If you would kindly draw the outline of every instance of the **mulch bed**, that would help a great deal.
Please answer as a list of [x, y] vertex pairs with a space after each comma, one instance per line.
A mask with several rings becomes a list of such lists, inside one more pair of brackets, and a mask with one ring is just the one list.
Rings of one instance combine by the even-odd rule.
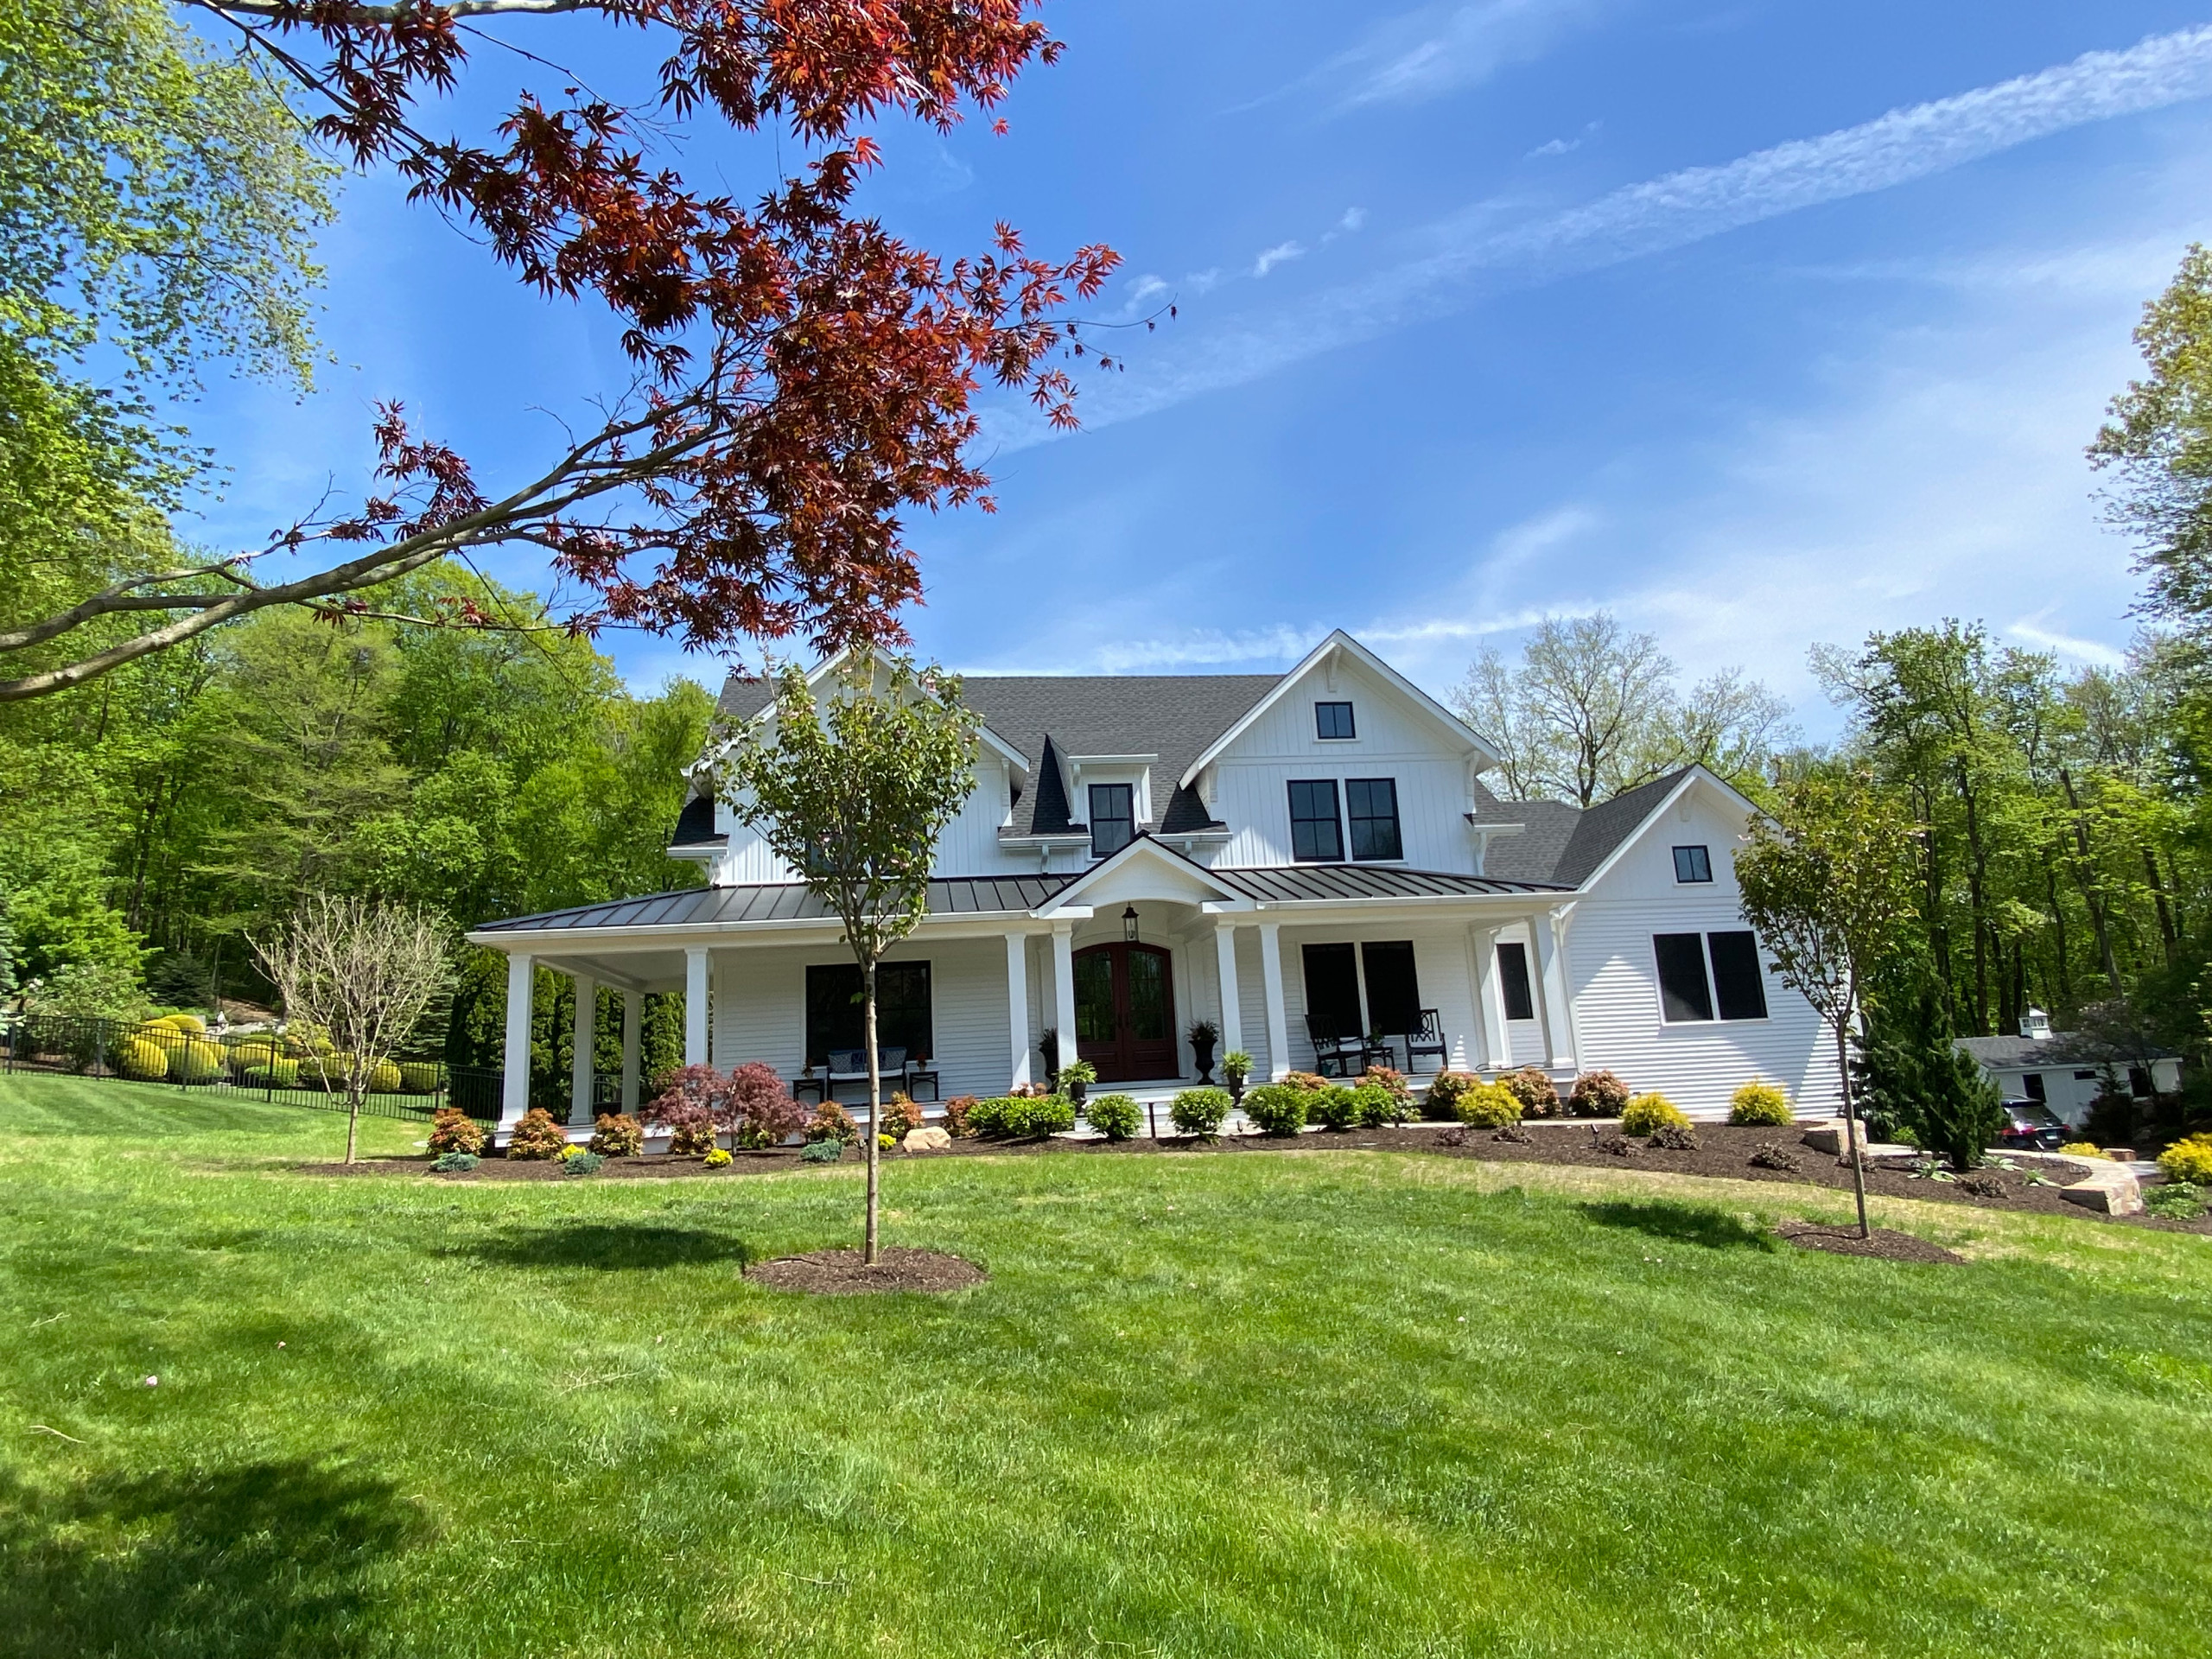
[[1912, 1263], [1963, 1265], [1967, 1258], [1927, 1240], [1893, 1230], [1873, 1228], [1869, 1237], [1860, 1238], [1855, 1228], [1817, 1224], [1801, 1221], [1786, 1220], [1777, 1224], [1775, 1232], [1797, 1247], [1841, 1255]]
[[[1420, 1152], [1480, 1161], [1633, 1169], [1850, 1191], [1853, 1175], [1848, 1164], [1805, 1145], [1799, 1129], [1698, 1124], [1696, 1150], [1670, 1151], [1641, 1140], [1623, 1141], [1614, 1126], [1553, 1121], [1523, 1124], [1524, 1141], [1498, 1141], [1492, 1131], [1432, 1124], [1282, 1137], [1231, 1135], [1217, 1139], [1141, 1137], [1116, 1144], [1101, 1140], [956, 1141], [947, 1150], [911, 1154], [897, 1148], [881, 1154], [887, 1163], [967, 1157], [1269, 1155], [1364, 1149]], [[1962, 1183], [1916, 1177], [1906, 1161], [1869, 1160], [1866, 1184], [1870, 1196], [1954, 1204], [2212, 1234], [2212, 1215], [2185, 1224], [2143, 1216], [2112, 1218], [2060, 1197], [2063, 1173], [2039, 1170], [2044, 1180], [2030, 1180], [2031, 1168], [1983, 1170]], [[802, 1166], [795, 1147], [738, 1152], [728, 1169], [708, 1172], [698, 1159], [655, 1155], [608, 1160], [594, 1176], [568, 1177], [556, 1162], [486, 1158], [472, 1172], [430, 1178], [458, 1182], [585, 1179], [727, 1179]], [[428, 1154], [302, 1166], [302, 1173], [339, 1176], [427, 1174]], [[1750, 1160], [1764, 1146], [1776, 1146], [1801, 1166], [1795, 1171], [1755, 1166]], [[1608, 1144], [1631, 1147], [1626, 1156], [1604, 1149]], [[863, 1154], [852, 1147], [844, 1161], [857, 1164]]]
[[899, 1291], [939, 1294], [963, 1289], [985, 1281], [988, 1276], [974, 1264], [957, 1255], [925, 1250], [884, 1247], [874, 1267], [865, 1265], [862, 1251], [853, 1249], [821, 1250], [761, 1262], [746, 1269], [747, 1280], [772, 1288], [826, 1295], [866, 1294]]

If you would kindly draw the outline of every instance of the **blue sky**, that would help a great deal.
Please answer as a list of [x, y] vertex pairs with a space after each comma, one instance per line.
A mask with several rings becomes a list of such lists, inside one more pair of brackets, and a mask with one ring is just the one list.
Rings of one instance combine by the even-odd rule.
[[[1083, 433], [1053, 439], [1003, 400], [988, 416], [1001, 513], [955, 512], [912, 524], [929, 591], [910, 623], [924, 653], [974, 671], [1248, 671], [1286, 664], [1341, 625], [1442, 692], [1484, 641], [1510, 647], [1535, 617], [1605, 607], [1657, 637], [1690, 674], [1743, 664], [1793, 699], [1815, 734], [1834, 727], [1804, 670], [1808, 645], [1957, 614], [2077, 663], [2113, 660], [2133, 631], [2129, 548], [2100, 526], [2082, 448], [2135, 363], [2128, 330], [2212, 217], [2212, 4], [1862, 1], [1849, 7], [1653, 0], [1502, 0], [1410, 8], [1120, 0], [1046, 8], [1068, 54], [1018, 83], [1007, 137], [892, 128], [868, 204], [900, 233], [948, 253], [980, 247], [1001, 217], [1046, 252], [1103, 239], [1128, 262], [1090, 315], [1130, 317], [1173, 299], [1179, 319], [1125, 335], [1127, 373], [1086, 385]], [[371, 403], [403, 397], [423, 428], [470, 453], [488, 482], [509, 476], [627, 374], [602, 318], [527, 296], [469, 243], [375, 178], [353, 182], [322, 251], [331, 272], [322, 333], [337, 361], [307, 401], [263, 386], [216, 385], [194, 418], [232, 472], [200, 533], [251, 540], [300, 512], [327, 482], [360, 488]], [[653, 54], [591, 19], [511, 22], [507, 35], [618, 93], [639, 84]], [[749, 196], [800, 155], [793, 144], [702, 142], [685, 164]], [[635, 684], [721, 670], [649, 637], [602, 640]], [[487, 48], [450, 119], [467, 133], [528, 67]], [[494, 573], [533, 586], [543, 574], [516, 558]]]

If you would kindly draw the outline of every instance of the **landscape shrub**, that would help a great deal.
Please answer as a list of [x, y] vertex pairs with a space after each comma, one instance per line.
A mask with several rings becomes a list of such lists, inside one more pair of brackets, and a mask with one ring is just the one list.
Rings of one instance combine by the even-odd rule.
[[2174, 1142], [2160, 1154], [2157, 1161], [2168, 1181], [2198, 1185], [2212, 1185], [2212, 1134], [2197, 1134]]
[[1648, 1136], [1662, 1126], [1688, 1127], [1688, 1120], [1683, 1113], [1662, 1095], [1656, 1092], [1648, 1092], [1632, 1097], [1624, 1107], [1621, 1115], [1623, 1134], [1633, 1136]]
[[168, 1067], [168, 1057], [162, 1047], [150, 1039], [136, 1035], [124, 1037], [117, 1045], [114, 1062], [115, 1069], [126, 1078], [148, 1081], [161, 1080], [167, 1077]]
[[1296, 1135], [1304, 1127], [1308, 1118], [1308, 1091], [1285, 1080], [1247, 1090], [1241, 1103], [1246, 1116], [1266, 1135], [1279, 1136]]
[[1061, 1096], [1009, 1096], [978, 1100], [968, 1109], [967, 1121], [970, 1133], [986, 1139], [1018, 1139], [1041, 1136], [1072, 1128], [1076, 1116], [1073, 1103]]
[[1134, 1098], [1125, 1094], [1109, 1094], [1088, 1098], [1084, 1109], [1084, 1116], [1091, 1128], [1112, 1141], [1127, 1141], [1135, 1135], [1142, 1120], [1141, 1106]]
[[719, 1128], [729, 1135], [735, 1144], [750, 1148], [778, 1145], [804, 1128], [809, 1120], [804, 1108], [796, 1101], [779, 1073], [772, 1067], [757, 1060], [733, 1068], [716, 1095], [707, 1103]]
[[1627, 1084], [1611, 1070], [1599, 1069], [1583, 1072], [1577, 1077], [1570, 1093], [1567, 1109], [1576, 1118], [1607, 1118], [1618, 1116], [1633, 1093]]
[[560, 1161], [563, 1173], [567, 1176], [580, 1177], [596, 1173], [602, 1168], [606, 1160], [603, 1155], [594, 1152], [571, 1147]]
[[957, 1138], [967, 1137], [974, 1133], [969, 1124], [969, 1114], [977, 1103], [975, 1096], [960, 1096], [944, 1102], [944, 1125], [949, 1134]]
[[435, 1156], [452, 1153], [480, 1155], [486, 1137], [485, 1128], [459, 1108], [449, 1106], [439, 1109], [434, 1116], [427, 1147]]
[[1386, 1065], [1369, 1067], [1363, 1079], [1364, 1084], [1383, 1088], [1405, 1101], [1411, 1103], [1414, 1092], [1404, 1073]]
[[1226, 1090], [1214, 1088], [1197, 1088], [1180, 1091], [1171, 1103], [1171, 1122], [1179, 1133], [1189, 1135], [1209, 1136], [1217, 1135], [1233, 1103]]
[[1414, 1115], [1410, 1096], [1372, 1081], [1371, 1077], [1351, 1089], [1358, 1126], [1370, 1128], [1397, 1126], [1407, 1122]]
[[1453, 1109], [1459, 1121], [1469, 1127], [1495, 1129], [1522, 1120], [1525, 1106], [1521, 1097], [1502, 1082], [1484, 1082], [1474, 1080], [1471, 1086], [1459, 1093]]
[[1777, 1085], [1762, 1079], [1754, 1079], [1741, 1085], [1732, 1094], [1729, 1123], [1738, 1126], [1792, 1127], [1795, 1120], [1786, 1093]]
[[824, 1164], [840, 1161], [843, 1154], [844, 1142], [834, 1138], [810, 1141], [802, 1149], [799, 1159], [803, 1162], [811, 1164]]
[[644, 1131], [638, 1118], [626, 1114], [601, 1114], [596, 1116], [594, 1131], [588, 1143], [589, 1151], [603, 1157], [626, 1157], [639, 1155], [643, 1148]]
[[440, 1084], [439, 1067], [435, 1062], [401, 1062], [398, 1065], [399, 1080], [397, 1091], [414, 1096], [431, 1095], [436, 1092]]
[[1694, 1128], [1687, 1124], [1663, 1123], [1651, 1132], [1649, 1143], [1656, 1149], [1679, 1151], [1694, 1151], [1699, 1149], [1700, 1142]]
[[372, 1094], [395, 1094], [401, 1091], [402, 1074], [399, 1066], [389, 1059], [377, 1061], [368, 1071], [365, 1084], [365, 1092]]
[[[1516, 1144], [1530, 1144], [1534, 1139], [1518, 1121], [1503, 1125], [1491, 1137], [1493, 1141]], [[1446, 1133], [1459, 1135], [1464, 1138], [1465, 1129], [1455, 1129]]]
[[854, 1119], [837, 1103], [824, 1100], [803, 1128], [804, 1138], [810, 1144], [833, 1141], [841, 1147], [855, 1144], [859, 1137], [859, 1128]]
[[2066, 1142], [2057, 1150], [2063, 1154], [2075, 1157], [2107, 1160], [2107, 1154], [2094, 1143], [2086, 1141]]
[[1432, 1079], [1426, 1096], [1427, 1114], [1431, 1119], [1449, 1121], [1458, 1118], [1458, 1102], [1468, 1090], [1481, 1084], [1482, 1079], [1471, 1073], [1442, 1071]]
[[924, 1114], [921, 1107], [902, 1092], [894, 1091], [882, 1107], [880, 1120], [880, 1133], [888, 1135], [894, 1141], [924, 1125]]
[[1624, 1158], [1637, 1154], [1640, 1149], [1638, 1142], [1621, 1133], [1596, 1140], [1595, 1149], [1610, 1155]]
[[721, 1169], [729, 1167], [734, 1161], [733, 1154], [728, 1150], [716, 1146], [707, 1150], [703, 1159], [703, 1167], [709, 1169]]
[[250, 1037], [233, 1040], [226, 1039], [224, 1047], [225, 1062], [234, 1077], [242, 1078], [247, 1071], [257, 1067], [265, 1067], [281, 1056], [281, 1046], [267, 1039]]
[[210, 1084], [226, 1075], [223, 1052], [219, 1045], [208, 1041], [188, 1039], [175, 1046], [168, 1058], [169, 1080], [189, 1084]]
[[1747, 1161], [1751, 1166], [1794, 1173], [1802, 1172], [1804, 1166], [1802, 1155], [1778, 1142], [1762, 1142], [1758, 1145]]
[[199, 1017], [189, 1014], [180, 1013], [160, 1017], [148, 1023], [166, 1027], [194, 1036], [204, 1035], [206, 1029], [205, 1022]]
[[518, 1121], [512, 1135], [505, 1155], [511, 1160], [543, 1160], [559, 1157], [569, 1147], [563, 1128], [543, 1108], [532, 1108]]
[[2180, 1221], [2193, 1221], [2202, 1217], [2207, 1209], [2203, 1188], [2189, 1182], [2171, 1182], [2152, 1186], [2143, 1196], [2146, 1212], [2160, 1218]]
[[1359, 1103], [1355, 1090], [1348, 1085], [1336, 1084], [1306, 1096], [1309, 1121], [1317, 1122], [1329, 1131], [1343, 1131], [1354, 1127], [1359, 1121]]
[[466, 1173], [477, 1167], [481, 1160], [478, 1154], [471, 1151], [454, 1149], [440, 1153], [432, 1161], [430, 1167], [435, 1173]]
[[299, 1061], [279, 1058], [268, 1065], [250, 1067], [239, 1077], [239, 1082], [247, 1088], [265, 1090], [293, 1090], [299, 1087]]
[[1562, 1107], [1556, 1089], [1548, 1074], [1540, 1067], [1531, 1065], [1498, 1079], [1521, 1101], [1524, 1117], [1542, 1118], [1558, 1116]]
[[1332, 1086], [1331, 1080], [1312, 1072], [1293, 1071], [1287, 1073], [1281, 1081], [1281, 1085], [1290, 1087], [1309, 1094], [1321, 1092]]
[[701, 1157], [715, 1151], [717, 1131], [711, 1115], [704, 1107], [687, 1104], [668, 1107], [657, 1115], [654, 1121], [670, 1133], [669, 1155], [679, 1157]]

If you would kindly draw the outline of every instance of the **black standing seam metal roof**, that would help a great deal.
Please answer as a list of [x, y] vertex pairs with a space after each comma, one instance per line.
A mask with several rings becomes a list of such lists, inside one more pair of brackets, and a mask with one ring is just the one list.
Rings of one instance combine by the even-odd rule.
[[[800, 883], [777, 883], [688, 889], [480, 924], [478, 931], [531, 933], [836, 919], [827, 906]], [[1283, 868], [1215, 869], [1205, 872], [1225, 888], [1263, 903], [1313, 900], [1479, 896], [1549, 892], [1548, 886], [1444, 873], [1379, 867], [1308, 865]], [[931, 915], [1026, 913], [1036, 910], [1079, 878], [1073, 873], [1043, 875], [941, 878], [929, 883], [928, 908]]]

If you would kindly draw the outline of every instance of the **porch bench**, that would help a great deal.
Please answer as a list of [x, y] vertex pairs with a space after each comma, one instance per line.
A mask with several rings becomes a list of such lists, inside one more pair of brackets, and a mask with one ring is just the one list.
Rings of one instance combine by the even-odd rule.
[[[838, 1085], [851, 1084], [866, 1090], [869, 1075], [861, 1050], [830, 1051], [823, 1069], [795, 1080], [791, 1086], [794, 1099], [810, 1096], [817, 1102], [834, 1101]], [[884, 1047], [878, 1051], [878, 1073], [887, 1091], [893, 1088], [913, 1098], [919, 1083], [926, 1078], [933, 1101], [940, 1096], [940, 1082], [938, 1070], [927, 1060], [910, 1059], [904, 1047]]]

